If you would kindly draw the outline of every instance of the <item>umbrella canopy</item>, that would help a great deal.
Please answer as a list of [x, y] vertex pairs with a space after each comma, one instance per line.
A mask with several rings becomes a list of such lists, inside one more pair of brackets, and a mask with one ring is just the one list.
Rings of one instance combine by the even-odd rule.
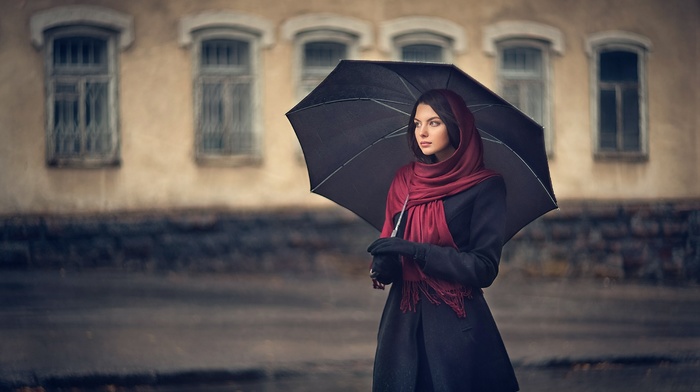
[[505, 240], [509, 239], [532, 220], [557, 207], [553, 191], [545, 149], [543, 128], [532, 119], [453, 65], [442, 64], [343, 60], [320, 85], [286, 114], [300, 142], [306, 163], [312, 191], [327, 198], [352, 211], [381, 231], [384, 220], [386, 199], [391, 181], [398, 168], [414, 159], [406, 140], [406, 132], [412, 107], [423, 92], [433, 89], [450, 89], [461, 95], [474, 115], [477, 127], [483, 140], [485, 165], [503, 175], [507, 190], [507, 218]]

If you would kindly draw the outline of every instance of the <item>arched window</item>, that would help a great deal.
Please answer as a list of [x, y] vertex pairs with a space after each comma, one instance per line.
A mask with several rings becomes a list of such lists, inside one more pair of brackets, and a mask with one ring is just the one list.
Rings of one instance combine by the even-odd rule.
[[613, 31], [595, 34], [589, 37], [585, 44], [591, 63], [592, 102], [591, 106], [592, 116], [594, 150], [596, 158], [631, 159], [648, 159], [648, 137], [646, 83], [646, 63], [647, 53], [651, 48], [651, 42], [644, 37], [625, 32]]
[[298, 52], [297, 56], [301, 59], [298, 65], [299, 73], [297, 93], [299, 98], [303, 97], [313, 90], [335, 67], [341, 60], [350, 58], [350, 51], [354, 52], [354, 37], [348, 34], [334, 31], [312, 31], [314, 32], [300, 33], [297, 39]]
[[553, 155], [554, 138], [552, 114], [551, 83], [551, 58], [553, 53], [561, 55], [564, 51], [564, 42], [562, 33], [558, 29], [542, 24], [525, 21], [503, 21], [484, 27], [484, 35], [483, 48], [487, 54], [496, 56], [497, 76], [497, 90], [502, 97], [531, 117], [544, 127], [545, 144], [548, 154]]
[[32, 41], [37, 48], [43, 51], [46, 64], [45, 80], [47, 93], [46, 110], [46, 148], [47, 164], [51, 166], [73, 166], [84, 167], [119, 165], [118, 95], [117, 91], [119, 77], [117, 56], [118, 50], [129, 46], [133, 38], [133, 21], [130, 16], [101, 7], [85, 6], [66, 6], [49, 9], [32, 15], [30, 25]]
[[261, 46], [272, 45], [272, 27], [270, 23], [254, 16], [237, 13], [217, 12], [200, 14], [183, 18], [180, 23], [180, 41], [183, 46], [191, 45], [193, 65], [195, 135], [195, 158], [201, 163], [246, 164], [257, 163], [261, 160], [260, 125], [258, 107], [259, 96], [258, 87], [259, 52]]
[[340, 60], [357, 58], [359, 50], [369, 47], [372, 41], [372, 35], [369, 23], [353, 18], [327, 13], [307, 14], [289, 19], [281, 27], [283, 38], [292, 42], [294, 47], [294, 61], [293, 65], [296, 84], [297, 97], [301, 99], [317, 86], [335, 67]]

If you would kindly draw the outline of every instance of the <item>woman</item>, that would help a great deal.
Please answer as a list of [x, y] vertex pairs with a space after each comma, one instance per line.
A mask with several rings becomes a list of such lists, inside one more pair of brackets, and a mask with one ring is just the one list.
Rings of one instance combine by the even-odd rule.
[[[377, 289], [393, 282], [380, 323], [374, 369], [373, 391], [517, 391], [519, 387], [510, 361], [493, 318], [483, 296], [481, 288], [490, 286], [497, 275], [505, 224], [505, 183], [499, 174], [484, 168], [481, 139], [476, 129], [473, 116], [460, 96], [449, 90], [431, 90], [422, 95], [414, 106], [408, 128], [408, 142], [417, 160], [399, 169], [392, 183], [387, 200], [386, 218], [380, 238], [369, 246], [368, 251], [374, 256], [370, 272]], [[397, 228], [397, 237], [391, 236]]]

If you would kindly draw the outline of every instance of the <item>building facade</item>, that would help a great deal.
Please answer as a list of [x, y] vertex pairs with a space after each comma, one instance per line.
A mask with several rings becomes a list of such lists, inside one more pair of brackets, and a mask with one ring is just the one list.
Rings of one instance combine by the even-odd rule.
[[[184, 210], [233, 214], [334, 210], [333, 203], [310, 193], [302, 153], [284, 113], [323, 79], [340, 59], [424, 61], [453, 63], [544, 125], [554, 188], [562, 207], [559, 219], [580, 220], [574, 212], [588, 211], [588, 221], [598, 210], [616, 210], [634, 244], [641, 242], [630, 227], [638, 215], [622, 212], [643, 210], [659, 228], [643, 240], [665, 237], [663, 218], [647, 211], [677, 210], [685, 244], [634, 249], [652, 254], [642, 264], [662, 253], [685, 266], [697, 262], [696, 228], [700, 193], [700, 102], [698, 0], [627, 0], [578, 2], [555, 0], [508, 1], [438, 0], [433, 2], [382, 0], [284, 2], [277, 0], [157, 0], [137, 1], [1, 0], [0, 9], [0, 215], [4, 217], [3, 257], [12, 265], [41, 265], [41, 245], [51, 254], [67, 253], [56, 263], [60, 265], [77, 253], [50, 243], [51, 224], [74, 227], [76, 215], [98, 223], [116, 216], [173, 216]], [[576, 223], [568, 239], [588, 246], [592, 231]], [[105, 235], [104, 259], [116, 251], [123, 262], [122, 242]], [[516, 238], [508, 257], [518, 261], [524, 257]], [[150, 244], [142, 253], [147, 260], [157, 246]], [[570, 257], [548, 255], [571, 267]], [[555, 241], [550, 224], [542, 238]], [[625, 273], [625, 257], [613, 260]], [[527, 232], [519, 244], [534, 241]]]

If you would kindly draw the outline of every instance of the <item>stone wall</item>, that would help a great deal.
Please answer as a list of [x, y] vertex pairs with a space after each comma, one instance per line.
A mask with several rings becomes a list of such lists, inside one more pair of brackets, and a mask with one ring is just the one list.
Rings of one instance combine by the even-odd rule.
[[[202, 272], [260, 272], [329, 274], [364, 273], [370, 263], [365, 248], [378, 234], [373, 228], [343, 211], [332, 210], [259, 212], [183, 211], [164, 213], [52, 216], [17, 216], [0, 218], [0, 269], [72, 269], [101, 268], [153, 272], [169, 271]], [[569, 203], [531, 224], [504, 247], [502, 270], [540, 276], [593, 277], [683, 282], [700, 282], [700, 201], [678, 203], [624, 204]]]
[[597, 277], [616, 279], [638, 279], [656, 281], [687, 281], [698, 282], [700, 278], [700, 201], [670, 203], [628, 203], [624, 204], [602, 203], [563, 203], [558, 211], [554, 211], [529, 225], [505, 246], [503, 255], [504, 265], [508, 268], [522, 271], [527, 274], [542, 276]]

